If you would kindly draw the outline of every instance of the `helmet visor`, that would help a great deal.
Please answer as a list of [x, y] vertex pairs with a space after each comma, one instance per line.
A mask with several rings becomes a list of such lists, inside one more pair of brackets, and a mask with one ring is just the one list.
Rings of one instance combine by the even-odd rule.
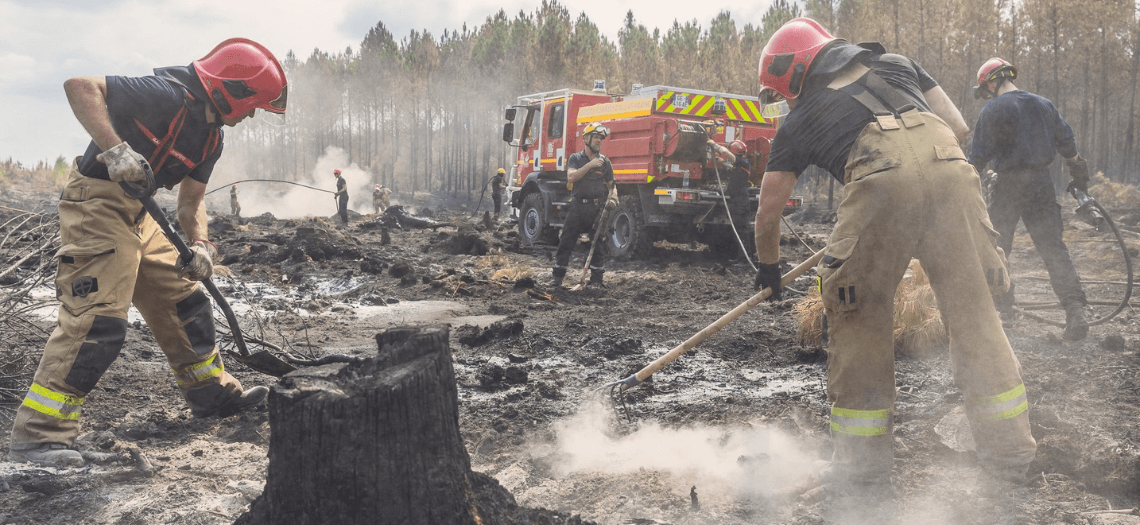
[[280, 96], [269, 102], [268, 107], [263, 109], [276, 113], [284, 113], [287, 105], [287, 100], [288, 86], [284, 84]]
[[759, 95], [759, 103], [763, 106], [765, 106], [778, 103], [786, 100], [786, 97], [773, 88], [763, 87]]

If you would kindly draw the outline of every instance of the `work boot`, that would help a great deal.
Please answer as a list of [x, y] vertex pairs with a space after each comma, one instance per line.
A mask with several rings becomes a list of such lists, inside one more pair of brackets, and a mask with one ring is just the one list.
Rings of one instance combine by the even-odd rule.
[[566, 268], [561, 268], [557, 267], [553, 269], [552, 276], [551, 286], [554, 288], [558, 288], [562, 287], [564, 278], [566, 273]]
[[590, 278], [587, 284], [589, 286], [601, 288], [605, 288], [606, 286], [603, 282], [603, 278], [604, 270], [591, 269], [591, 273]]
[[32, 444], [33, 448], [20, 450], [10, 449], [8, 456], [9, 461], [16, 462], [28, 462], [38, 465], [62, 468], [82, 467], [85, 463], [80, 453], [61, 443], [42, 443]]
[[1077, 341], [1082, 340], [1087, 336], [1089, 328], [1085, 313], [1086, 305], [1075, 302], [1070, 304], [1066, 308], [1066, 325], [1063, 335], [1063, 339], [1070, 341]]
[[262, 403], [266, 398], [269, 392], [268, 388], [264, 386], [257, 386], [245, 390], [239, 397], [229, 403], [211, 411], [196, 411], [192, 410], [192, 415], [197, 418], [222, 417], [227, 417], [241, 412], [254, 407]]

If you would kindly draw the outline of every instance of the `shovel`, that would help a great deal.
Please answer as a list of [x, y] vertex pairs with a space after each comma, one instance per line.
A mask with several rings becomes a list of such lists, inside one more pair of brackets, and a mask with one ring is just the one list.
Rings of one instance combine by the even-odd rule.
[[589, 273], [589, 268], [595, 249], [600, 241], [601, 235], [605, 228], [603, 228], [605, 218], [608, 210], [603, 206], [601, 211], [594, 224], [595, 232], [594, 238], [584, 263], [583, 273], [579, 283], [570, 289], [576, 291], [583, 289], [586, 284]]
[[[624, 379], [601, 387], [597, 391], [609, 388], [611, 395], [620, 396], [622, 392], [640, 384], [645, 381], [653, 374], [721, 329], [725, 326], [768, 298], [771, 294], [771, 288], [765, 288], [748, 299], [682, 343], [643, 368], [639, 372]], [[825, 253], [823, 248], [804, 261], [781, 278], [781, 286], [786, 286], [818, 263]]]
[[[232, 335], [240, 353], [234, 356], [238, 361], [259, 372], [277, 377], [281, 377], [297, 368], [264, 350], [250, 354], [236, 317], [224, 296], [210, 279], [201, 281], [224, 314], [230, 327]], [[153, 195], [157, 188], [153, 172], [149, 165], [144, 162], [143, 166], [147, 177], [147, 187], [141, 187], [124, 181], [119, 184], [128, 195], [140, 201], [150, 216], [160, 227], [179, 253], [181, 262], [185, 264], [193, 259], [193, 254], [181, 237], [175, 233], [162, 211], [154, 200]]]

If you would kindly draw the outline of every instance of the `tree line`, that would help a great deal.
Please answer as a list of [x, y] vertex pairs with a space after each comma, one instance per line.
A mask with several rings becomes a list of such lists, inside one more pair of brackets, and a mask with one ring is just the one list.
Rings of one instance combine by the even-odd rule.
[[808, 15], [850, 42], [880, 41], [888, 50], [912, 57], [930, 73], [957, 104], [972, 127], [983, 104], [971, 95], [979, 65], [994, 55], [1007, 59], [1019, 67], [1018, 87], [1051, 98], [1076, 132], [1079, 148], [1093, 169], [1118, 182], [1140, 183], [1140, 152], [1136, 134], [1137, 74], [1140, 69], [1140, 10], [1134, 0], [775, 0], [760, 20], [737, 21], [725, 10], [703, 27], [695, 20], [674, 22], [670, 27], [649, 29], [628, 11], [615, 41], [602, 34], [586, 13], [574, 14], [556, 0], [544, 0], [533, 12], [493, 13], [479, 27], [444, 30], [440, 36], [414, 30], [398, 39], [380, 21], [365, 34], [357, 50], [329, 51], [315, 49], [303, 60], [291, 52], [282, 61], [290, 83], [289, 110], [283, 126], [258, 123], [233, 129], [227, 136], [227, 156], [235, 155], [245, 175], [290, 180], [309, 175], [318, 159], [331, 145], [343, 149], [351, 161], [397, 192], [427, 191], [453, 195], [478, 192], [495, 169], [509, 166], [515, 152], [501, 141], [502, 111], [520, 95], [564, 88], [590, 89], [595, 79], [606, 79], [609, 92], [628, 93], [633, 83], [757, 95], [757, 64], [768, 37], [788, 19]]

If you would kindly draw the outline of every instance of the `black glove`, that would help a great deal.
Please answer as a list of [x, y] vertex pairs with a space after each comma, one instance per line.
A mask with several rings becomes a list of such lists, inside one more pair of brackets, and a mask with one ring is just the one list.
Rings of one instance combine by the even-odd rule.
[[764, 263], [759, 263], [757, 272], [754, 283], [754, 290], [758, 291], [763, 288], [771, 288], [772, 293], [767, 299], [771, 301], [781, 300], [782, 293], [780, 268], [779, 263], [766, 264]]
[[1090, 179], [1088, 168], [1087, 161], [1078, 155], [1073, 158], [1066, 160], [1072, 180], [1070, 186], [1078, 189], [1084, 192], [1088, 192], [1088, 183]]

